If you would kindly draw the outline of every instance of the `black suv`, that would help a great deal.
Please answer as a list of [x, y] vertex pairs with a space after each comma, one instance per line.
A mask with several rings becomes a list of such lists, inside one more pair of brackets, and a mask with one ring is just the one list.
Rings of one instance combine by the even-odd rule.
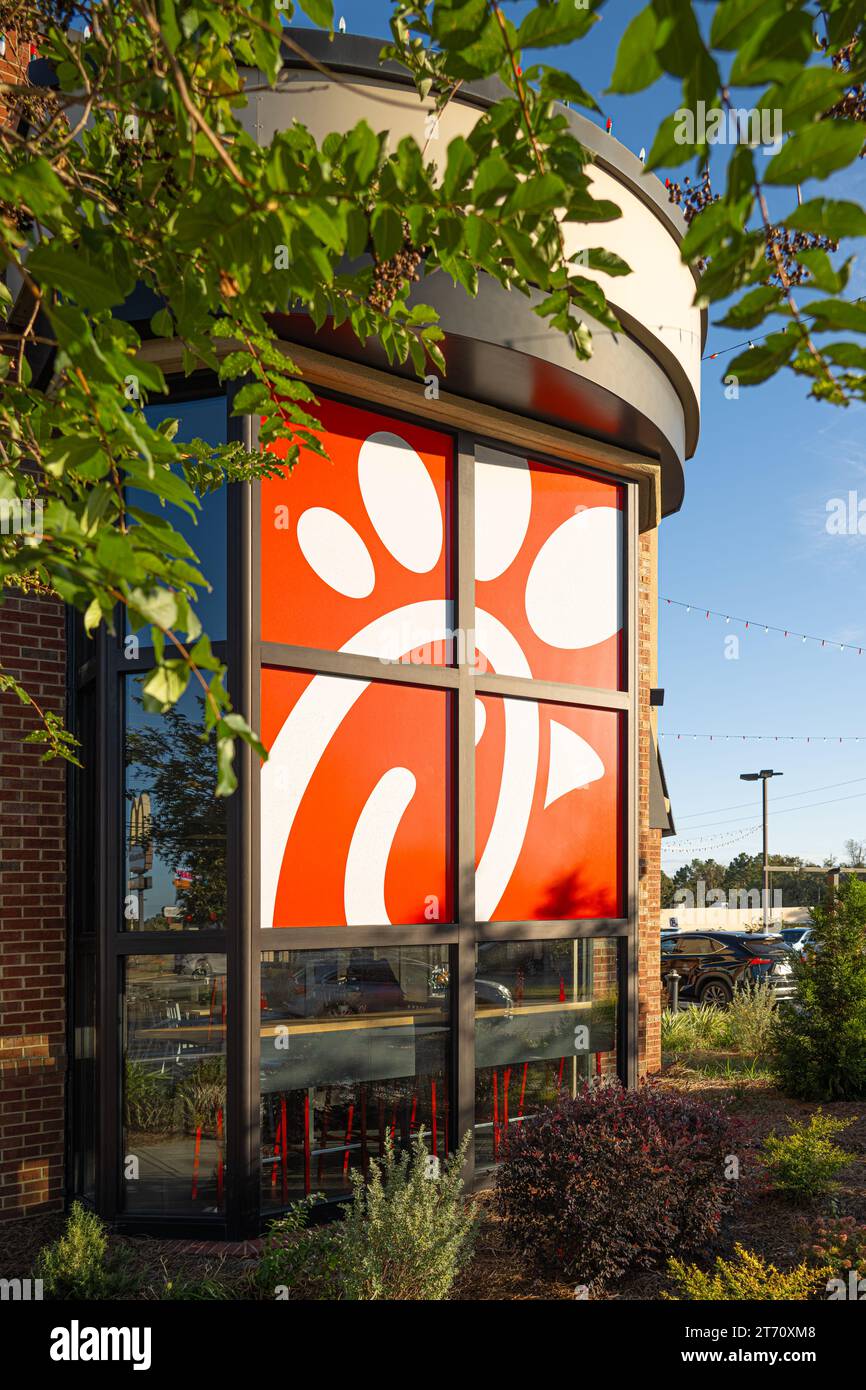
[[680, 976], [679, 995], [681, 999], [727, 1007], [733, 997], [735, 989], [744, 985], [762, 983], [769, 985], [777, 1000], [792, 998], [796, 992], [791, 967], [791, 952], [780, 937], [717, 931], [696, 931], [692, 932], [663, 932], [661, 938], [661, 972], [663, 984], [668, 987], [668, 976], [675, 967]]

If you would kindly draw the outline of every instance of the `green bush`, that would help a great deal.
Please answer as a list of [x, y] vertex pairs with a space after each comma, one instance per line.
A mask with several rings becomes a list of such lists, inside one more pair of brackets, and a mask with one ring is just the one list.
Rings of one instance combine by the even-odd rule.
[[811, 949], [804, 958], [794, 957], [793, 968], [798, 991], [796, 1000], [780, 1004], [773, 1040], [773, 1061], [779, 1084], [790, 1096], [821, 1101], [866, 1099], [866, 885], [853, 876], [845, 880], [826, 905], [812, 910], [814, 930]]
[[704, 1272], [696, 1265], [687, 1265], [675, 1258], [669, 1261], [668, 1272], [678, 1289], [679, 1293], [663, 1293], [662, 1298], [677, 1300], [708, 1301], [746, 1300], [753, 1301], [804, 1301], [817, 1294], [832, 1272], [829, 1268], [818, 1268], [803, 1261], [791, 1271], [781, 1271], [758, 1255], [737, 1244], [732, 1261], [717, 1257], [712, 1272]]
[[341, 1292], [339, 1247], [341, 1227], [335, 1224], [309, 1228], [309, 1218], [313, 1207], [323, 1200], [321, 1194], [313, 1194], [292, 1204], [286, 1212], [269, 1226], [255, 1275], [255, 1286], [259, 1297], [272, 1299], [279, 1297], [330, 1299], [339, 1299]]
[[854, 1121], [833, 1119], [820, 1111], [811, 1117], [808, 1123], [802, 1122], [794, 1125], [790, 1134], [784, 1137], [771, 1135], [764, 1141], [758, 1158], [769, 1171], [778, 1190], [795, 1203], [808, 1203], [834, 1190], [836, 1176], [857, 1156], [842, 1149], [833, 1142], [833, 1136], [847, 1128]]
[[664, 1052], [683, 1053], [711, 1049], [723, 1045], [726, 1031], [726, 1012], [714, 1005], [701, 1005], [675, 1012], [666, 1008], [662, 1015], [662, 1048]]
[[136, 1278], [128, 1270], [126, 1256], [116, 1251], [109, 1252], [107, 1229], [99, 1217], [76, 1202], [71, 1208], [63, 1235], [38, 1253], [33, 1270], [34, 1277], [43, 1280], [43, 1292], [48, 1298], [60, 1300], [97, 1300], [123, 1297], [136, 1287]]
[[724, 1044], [733, 1051], [761, 1055], [771, 1050], [776, 1021], [776, 1005], [771, 987], [763, 983], [749, 984], [737, 990], [725, 1014]]
[[290, 1297], [357, 1300], [445, 1300], [458, 1273], [471, 1253], [475, 1214], [463, 1201], [461, 1173], [469, 1136], [434, 1176], [423, 1136], [420, 1132], [410, 1152], [396, 1153], [390, 1136], [386, 1136], [384, 1158], [371, 1162], [367, 1182], [359, 1173], [352, 1173], [353, 1200], [346, 1208], [341, 1222], [309, 1229], [309, 1214], [318, 1197], [298, 1203], [269, 1229], [256, 1277], [256, 1286], [261, 1296], [274, 1297], [287, 1290]]
[[459, 1271], [471, 1253], [476, 1213], [463, 1200], [461, 1173], [470, 1136], [465, 1136], [457, 1151], [446, 1160], [438, 1177], [430, 1176], [430, 1160], [421, 1133], [410, 1152], [396, 1154], [388, 1135], [382, 1162], [373, 1162], [366, 1185], [359, 1174], [352, 1173], [354, 1200], [346, 1214], [341, 1233], [342, 1277], [344, 1297], [355, 1300], [445, 1300]]

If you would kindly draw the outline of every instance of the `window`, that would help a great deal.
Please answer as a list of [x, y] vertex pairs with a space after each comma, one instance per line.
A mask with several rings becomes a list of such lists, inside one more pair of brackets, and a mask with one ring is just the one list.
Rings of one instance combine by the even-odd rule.
[[494, 696], [476, 697], [476, 913], [478, 920], [521, 921], [621, 917], [621, 855], [620, 717], [617, 713]]
[[150, 715], [144, 710], [141, 690], [142, 676], [125, 679], [125, 798], [124, 815], [126, 858], [122, 920], [128, 931], [216, 929], [224, 927], [226, 898], [226, 801], [213, 795], [217, 774], [214, 742], [202, 740], [203, 718], [202, 703], [191, 686], [181, 700], [164, 715]]
[[449, 1025], [448, 953], [446, 948], [379, 948], [354, 945], [345, 949], [267, 952], [262, 959], [261, 1016], [261, 1082], [262, 1208], [271, 1210], [312, 1191], [339, 1198], [350, 1190], [349, 1171], [365, 1171], [371, 1157], [381, 1157], [388, 1133], [397, 1146], [408, 1146], [423, 1127], [428, 1150], [437, 1157], [448, 1152], [455, 1139], [448, 1092]]
[[223, 1209], [225, 1182], [226, 1108], [226, 956], [182, 952], [176, 955], [131, 955], [125, 960], [123, 1109], [124, 1143], [122, 1162], [125, 1212], [215, 1215]]
[[[322, 421], [321, 437], [331, 462], [305, 450], [293, 472], [261, 484], [261, 632], [264, 641], [439, 665], [451, 661], [450, 632], [452, 625], [452, 443], [449, 437], [420, 425], [394, 421], [350, 405], [324, 400], [313, 409]], [[278, 441], [272, 451], [284, 457], [285, 447]]]
[[[227, 638], [227, 494], [225, 486], [200, 497], [201, 507], [192, 518], [178, 508], [171, 508], [170, 518], [173, 526], [186, 539], [198, 558], [199, 567], [212, 586], [211, 591], [200, 589], [196, 609], [204, 629], [213, 642]], [[145, 409], [145, 419], [154, 428], [167, 419], [179, 419], [178, 440], [202, 439], [209, 444], [225, 444], [227, 437], [227, 406], [224, 394], [163, 404], [150, 404]], [[129, 490], [130, 503], [144, 510], [160, 510], [152, 495], [143, 491]], [[150, 639], [142, 635], [142, 641]]]
[[263, 927], [366, 926], [452, 920], [450, 856], [451, 721], [448, 692], [302, 672], [265, 669], [262, 674], [262, 736], [270, 753], [261, 775], [261, 911]]
[[479, 943], [476, 949], [475, 1004], [476, 1089], [475, 1100], [476, 1165], [484, 1167], [496, 1162], [511, 1126], [554, 1102], [560, 1094], [573, 1095], [579, 1083], [592, 1078], [616, 1078], [617, 997], [617, 940], [535, 940]]
[[475, 466], [475, 529], [476, 635], [481, 653], [497, 674], [600, 687], [619, 688], [623, 677], [622, 628], [622, 487], [575, 471], [510, 455], [478, 445]]

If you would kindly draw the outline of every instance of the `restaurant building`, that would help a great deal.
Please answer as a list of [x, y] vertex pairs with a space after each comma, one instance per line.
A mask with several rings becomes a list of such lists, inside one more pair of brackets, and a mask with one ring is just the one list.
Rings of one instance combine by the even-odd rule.
[[[29, 712], [3, 697], [0, 1057], [7, 1103], [0, 1129], [0, 1219], [49, 1209], [78, 1196], [122, 1228], [243, 1238], [305, 1193], [344, 1198], [353, 1171], [420, 1132], [437, 1160], [469, 1133], [468, 1182], [488, 1181], [511, 1129], [587, 1080], [618, 1078], [629, 1087], [659, 1066], [659, 839], [673, 827], [654, 735], [658, 528], [683, 502], [683, 465], [697, 445], [702, 324], [692, 272], [679, 261], [684, 225], [662, 186], [627, 149], [580, 114], [565, 114], [593, 157], [594, 190], [623, 209], [602, 238], [634, 271], [606, 286], [623, 331], [594, 330], [592, 360], [582, 363], [522, 298], [485, 279], [473, 301], [439, 274], [416, 289], [440, 313], [448, 375], [421, 380], [340, 330], [286, 312], [272, 326], [317, 392], [328, 465], [304, 455], [292, 474], [210, 495], [191, 539], [215, 588], [199, 606], [206, 629], [229, 665], [231, 692], [270, 749], [267, 763], [242, 755], [238, 793], [216, 801], [211, 750], [198, 738], [202, 713], [192, 690], [165, 719], [144, 712], [140, 686], [152, 654], [123, 630], [90, 641], [51, 596], [9, 596], [0, 609], [3, 664], [70, 722], [83, 744], [81, 773], [43, 763], [22, 744]], [[261, 142], [298, 117], [319, 137], [365, 117], [373, 128], [424, 138], [426, 107], [400, 69], [380, 66], [378, 40], [306, 33], [302, 41], [329, 77], [289, 53], [278, 85], [251, 95], [245, 118]], [[180, 344], [154, 339], [144, 346], [172, 382], [171, 400], [148, 408], [152, 420], [179, 415], [181, 436], [256, 444], [258, 420], [232, 417], [225, 391], [208, 373], [182, 377]], [[465, 83], [440, 119], [440, 148], [479, 117], [494, 89]], [[600, 240], [598, 229], [567, 225], [569, 251]], [[150, 319], [147, 296], [135, 294], [123, 312], [136, 323]]]

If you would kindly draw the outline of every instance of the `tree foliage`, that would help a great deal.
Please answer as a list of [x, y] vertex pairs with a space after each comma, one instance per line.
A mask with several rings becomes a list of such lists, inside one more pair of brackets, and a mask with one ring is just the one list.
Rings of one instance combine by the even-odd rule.
[[[236, 739], [265, 751], [228, 694], [225, 672], [195, 611], [207, 577], [174, 522], [199, 513], [203, 493], [229, 482], [251, 482], [281, 468], [266, 446], [278, 438], [288, 441], [287, 467], [293, 467], [301, 445], [320, 451], [313, 393], [274, 334], [274, 316], [291, 306], [381, 344], [390, 360], [446, 374], [437, 315], [423, 300], [423, 279], [442, 272], [473, 296], [481, 274], [534, 299], [534, 312], [567, 336], [577, 357], [590, 355], [592, 326], [619, 327], [603, 292], [603, 278], [630, 270], [602, 244], [577, 257], [565, 248], [561, 220], [602, 226], [620, 211], [591, 192], [588, 151], [574, 135], [562, 101], [597, 111], [595, 97], [558, 66], [527, 61], [525, 54], [579, 42], [597, 20], [598, 1], [540, 0], [517, 21], [495, 0], [394, 0], [387, 56], [405, 65], [434, 119], [469, 80], [498, 79], [501, 95], [449, 143], [403, 137], [392, 146], [364, 120], [317, 143], [300, 121], [260, 145], [242, 124], [244, 102], [256, 79], [275, 84], [286, 49], [303, 54], [303, 36], [286, 27], [297, 7], [268, 0], [5, 0], [3, 28], [35, 41], [54, 82], [1, 84], [7, 115], [0, 128], [0, 243], [8, 317], [0, 357], [0, 504], [42, 503], [42, 527], [28, 534], [0, 534], [0, 585], [37, 583], [77, 609], [88, 632], [123, 621], [132, 632], [147, 630], [154, 663], [142, 689], [147, 710], [164, 713], [194, 680], [203, 696], [205, 733], [216, 740], [219, 793], [231, 792]], [[612, 88], [638, 92], [667, 72], [682, 81], [684, 104], [730, 102], [732, 87], [764, 88], [761, 100], [781, 104], [790, 136], [759, 178], [752, 149], [741, 145], [729, 163], [726, 192], [691, 222], [683, 256], [706, 264], [701, 302], [739, 296], [724, 322], [780, 320], [782, 329], [733, 367], [743, 384], [764, 380], [784, 364], [809, 378], [813, 395], [839, 403], [864, 395], [866, 348], [844, 338], [866, 330], [866, 307], [841, 299], [848, 271], [813, 257], [808, 270], [820, 297], [798, 306], [793, 285], [763, 286], [767, 183], [786, 190], [852, 163], [864, 134], [849, 98], [864, 74], [863, 4], [826, 0], [820, 21], [803, 0], [720, 0], [707, 37], [692, 0], [653, 0], [622, 37]], [[187, 374], [204, 365], [234, 389], [234, 413], [264, 416], [259, 450], [178, 439], [176, 422], [149, 425], [143, 407], [166, 393], [163, 373], [144, 349], [146, 337], [179, 339]], [[858, 204], [821, 196], [793, 205], [786, 225], [831, 236], [863, 235], [866, 215]], [[648, 162], [674, 164], [707, 151], [675, 143], [671, 118], [659, 130]], [[145, 329], [119, 314], [137, 285], [149, 291], [157, 308]], [[47, 718], [39, 734], [47, 756], [75, 756], [63, 729]], [[325, 30], [333, 26], [332, 0], [299, 0], [302, 14]], [[148, 511], [135, 504], [133, 490], [149, 492], [159, 505]], [[824, 48], [816, 49], [811, 32], [820, 23]], [[832, 64], [845, 46], [845, 76]], [[824, 333], [844, 337], [819, 348]]]
[[812, 910], [814, 929], [809, 951], [804, 958], [794, 957], [792, 963], [797, 989], [796, 1003], [781, 1005], [774, 1043], [775, 1066], [781, 1083], [788, 1094], [802, 1099], [828, 1101], [866, 1099], [866, 884], [851, 875], [830, 896], [826, 904]]

